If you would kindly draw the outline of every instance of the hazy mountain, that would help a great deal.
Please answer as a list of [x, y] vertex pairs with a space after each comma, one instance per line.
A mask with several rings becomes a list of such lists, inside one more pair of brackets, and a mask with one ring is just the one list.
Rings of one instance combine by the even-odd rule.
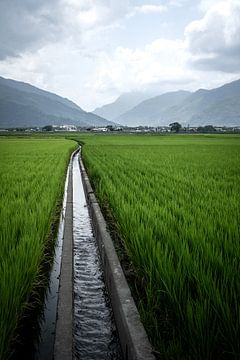
[[130, 93], [125, 93], [118, 97], [114, 102], [95, 109], [93, 113], [100, 116], [113, 121], [121, 115], [137, 105], [138, 104], [151, 96], [149, 93], [137, 92], [128, 92]]
[[0, 128], [9, 127], [26, 127], [52, 125], [72, 124], [78, 126], [100, 126], [111, 125], [113, 123], [94, 114], [86, 112], [70, 100], [61, 97], [57, 95], [40, 89], [26, 83], [16, 81], [0, 77]]
[[159, 96], [154, 97], [144, 101], [129, 111], [123, 114], [116, 119], [117, 122], [123, 125], [137, 126], [140, 125], [150, 125], [155, 126], [165, 124], [165, 118], [164, 114], [170, 107], [178, 105], [192, 93], [185, 91], [178, 91], [176, 92], [171, 92], [163, 94]]
[[177, 121], [184, 125], [188, 124], [192, 126], [205, 125], [209, 124], [216, 125], [220, 125], [233, 126], [240, 125], [240, 80], [228, 83], [218, 88], [210, 90], [201, 89], [193, 93], [182, 91], [167, 93], [144, 101], [129, 111], [121, 115], [116, 121], [121, 124], [130, 126], [143, 125], [151, 125], [155, 126], [167, 125], [171, 122]]
[[169, 121], [178, 121], [183, 124], [189, 124], [193, 126], [212, 124], [213, 125], [224, 125], [233, 126], [240, 125], [240, 80], [239, 80], [226, 84], [216, 89], [208, 90], [201, 89], [192, 94], [179, 106], [170, 108], [168, 113], [165, 118]]

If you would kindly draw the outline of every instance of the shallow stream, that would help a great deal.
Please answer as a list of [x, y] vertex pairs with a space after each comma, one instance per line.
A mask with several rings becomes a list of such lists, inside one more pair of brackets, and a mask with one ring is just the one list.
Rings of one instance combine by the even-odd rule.
[[89, 360], [97, 359], [108, 360], [112, 359], [117, 360], [122, 359], [119, 341], [114, 322], [110, 301], [105, 287], [102, 268], [96, 240], [93, 234], [92, 226], [87, 205], [82, 182], [78, 159], [78, 154], [73, 158], [73, 223], [74, 245], [74, 359]]

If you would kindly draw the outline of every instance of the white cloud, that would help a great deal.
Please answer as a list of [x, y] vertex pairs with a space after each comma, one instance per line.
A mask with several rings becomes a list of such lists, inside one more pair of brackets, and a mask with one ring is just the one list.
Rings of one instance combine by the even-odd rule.
[[138, 6], [134, 8], [134, 11], [137, 13], [149, 14], [156, 13], [162, 13], [166, 11], [167, 11], [167, 6], [161, 5], [141, 5], [143, 6]]
[[53, 0], [50, 2], [46, 0], [41, 0], [34, 2], [28, 0], [24, 0], [20, 2], [16, 0], [9, 1], [5, 0], [1, 0], [0, 3], [0, 61], [8, 56], [17, 56], [21, 53], [30, 49], [34, 51], [40, 46], [49, 42], [56, 41], [61, 35], [61, 27], [59, 21], [59, 17], [57, 4], [57, 0]]
[[[202, 20], [192, 22], [186, 29], [185, 37], [181, 40], [158, 39], [147, 45], [141, 48], [134, 49], [119, 47], [115, 50], [114, 54], [110, 55], [105, 53], [101, 55], [96, 66], [96, 72], [94, 77], [94, 83], [88, 83], [95, 93], [101, 93], [103, 97], [109, 98], [111, 94], [118, 94], [133, 90], [145, 90], [154, 89], [158, 92], [170, 91], [177, 90], [181, 88], [189, 90], [196, 90], [201, 87], [206, 88], [216, 87], [221, 85], [225, 82], [230, 82], [238, 77], [237, 73], [234, 74], [236, 64], [239, 65], [232, 53], [228, 54], [225, 52], [226, 44], [232, 49], [239, 40], [237, 35], [238, 23], [238, 17], [227, 18], [229, 14], [233, 15], [233, 11], [231, 7], [224, 8], [223, 4], [218, 4], [219, 6], [211, 9]], [[224, 63], [216, 62], [216, 53], [218, 50], [222, 55], [225, 51]], [[199, 59], [206, 61], [206, 65], [198, 63]], [[194, 67], [189, 65], [194, 59]], [[223, 32], [218, 31], [224, 25]], [[207, 71], [201, 71], [205, 66]], [[219, 13], [219, 19], [215, 16]], [[217, 33], [214, 32], [215, 26]], [[237, 70], [239, 75], [240, 69]], [[215, 70], [214, 72], [208, 70]], [[212, 16], [214, 16], [214, 22]]]
[[209, 8], [202, 19], [194, 21], [187, 26], [185, 33], [187, 44], [192, 56], [192, 61], [200, 67], [231, 72], [240, 71], [240, 0], [226, 0], [224, 1], [212, 1], [210, 5], [208, 1]]
[[[127, 0], [54, 0], [39, 0], [38, 5], [33, 5], [32, 0], [22, 0], [20, 7], [18, 0], [0, 0], [0, 10], [5, 9], [0, 16], [0, 20], [9, 16], [6, 29], [8, 33], [0, 32], [0, 41], [2, 45], [2, 61], [0, 61], [0, 75], [25, 81], [42, 88], [72, 99], [85, 109], [89, 110], [108, 102], [123, 92], [135, 90], [149, 90], [154, 88], [156, 93], [181, 89], [195, 90], [200, 87], [213, 87], [235, 79], [240, 72], [240, 0], [201, 0], [196, 3], [196, 16], [202, 16], [201, 20], [193, 21], [188, 25], [184, 34], [178, 34], [178, 40], [173, 38], [169, 39], [168, 28], [169, 21], [178, 21], [176, 13], [182, 14], [191, 0], [180, 0], [152, 1], [150, 5], [147, 1]], [[152, 31], [151, 16], [154, 16], [154, 26], [159, 19], [154, 15], [161, 15], [161, 24], [167, 24], [161, 38], [153, 40], [156, 33]], [[136, 35], [138, 44], [135, 49], [123, 42], [129, 40], [120, 36], [124, 33], [115, 29], [121, 25], [126, 27], [125, 36], [133, 37], [129, 43], [134, 43]], [[144, 36], [149, 29], [142, 26], [139, 19], [146, 25], [148, 20], [150, 37]], [[123, 21], [134, 15], [134, 30], [130, 29], [132, 25], [131, 19]], [[0, 23], [0, 30], [5, 28], [4, 22]], [[20, 11], [21, 17], [18, 22], [18, 11]], [[199, 13], [199, 3], [202, 9]], [[13, 57], [6, 58], [6, 54]], [[19, 29], [19, 33], [13, 32]]]
[[109, 1], [105, 0], [93, 1], [95, 0], [60, 0], [60, 7], [64, 16], [64, 22], [71, 26], [71, 24], [77, 28], [80, 32], [85, 31], [89, 29], [94, 29], [96, 30], [100, 27], [109, 26], [123, 17], [130, 11], [130, 7], [129, 0], [120, 0], [122, 1], [112, 0], [109, 4]]
[[95, 101], [93, 92], [87, 87], [88, 81], [91, 81], [92, 73], [92, 69], [96, 60], [96, 55], [84, 50], [78, 50], [69, 40], [62, 43], [50, 44], [33, 53], [27, 52], [16, 58], [7, 59], [4, 61], [0, 62], [0, 74], [5, 77], [27, 82], [32, 84], [45, 90], [53, 92], [70, 99], [74, 101], [84, 108], [90, 108]]
[[168, 0], [168, 4], [173, 7], [178, 8], [184, 7], [185, 6], [193, 2], [191, 1], [193, 0]]
[[119, 92], [124, 92], [136, 89], [140, 90], [162, 83], [174, 83], [185, 82], [189, 75], [185, 65], [186, 59], [185, 46], [183, 42], [179, 40], [173, 40], [159, 39], [147, 45], [142, 49], [134, 49], [119, 47], [115, 50], [113, 56], [103, 54], [96, 71], [96, 80], [93, 87], [96, 91], [106, 92], [110, 89]]
[[130, 0], [100, 0], [96, 1], [92, 0], [38, 0], [36, 3], [29, 0], [13, 0], [9, 2], [8, 0], [0, 0], [0, 60], [10, 57], [16, 57], [25, 52], [30, 51], [35, 51], [41, 47], [54, 42], [61, 42], [67, 39], [74, 39], [78, 44], [91, 36], [93, 36], [103, 29], [110, 29], [115, 26], [118, 27], [120, 22], [126, 15], [132, 11], [134, 5], [130, 5]]
[[219, 4], [220, 1], [223, 1], [221, 0], [201, 0], [199, 6], [200, 10], [204, 12], [204, 13], [210, 9], [212, 7], [218, 4]]

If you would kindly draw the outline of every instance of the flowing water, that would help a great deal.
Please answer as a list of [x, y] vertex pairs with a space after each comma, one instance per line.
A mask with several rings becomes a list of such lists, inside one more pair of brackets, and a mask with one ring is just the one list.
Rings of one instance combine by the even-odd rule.
[[118, 360], [122, 359], [120, 347], [109, 298], [105, 287], [101, 265], [100, 257], [95, 237], [94, 238], [92, 227], [85, 196], [79, 167], [78, 154], [73, 158], [73, 223], [74, 245], [74, 359], [87, 360], [109, 360], [111, 359]]

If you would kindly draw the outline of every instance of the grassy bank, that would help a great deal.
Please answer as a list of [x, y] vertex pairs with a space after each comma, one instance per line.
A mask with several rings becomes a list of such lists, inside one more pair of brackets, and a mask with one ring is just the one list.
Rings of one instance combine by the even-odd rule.
[[73, 141], [61, 139], [32, 139], [0, 138], [0, 200], [0, 321], [0, 359], [5, 359], [9, 354], [15, 330], [27, 305], [32, 292], [41, 280], [39, 271], [43, 256], [48, 244], [51, 227], [56, 212], [56, 208], [62, 196], [65, 176], [70, 154], [76, 146]]
[[139, 285], [138, 303], [144, 323], [152, 342], [163, 359], [240, 359], [240, 309], [239, 305], [240, 289], [240, 246], [239, 242], [240, 206], [240, 136], [151, 136], [83, 135], [78, 138], [85, 143], [83, 147], [83, 159], [102, 205], [108, 205], [114, 218], [130, 260], [133, 264], [137, 274]]

